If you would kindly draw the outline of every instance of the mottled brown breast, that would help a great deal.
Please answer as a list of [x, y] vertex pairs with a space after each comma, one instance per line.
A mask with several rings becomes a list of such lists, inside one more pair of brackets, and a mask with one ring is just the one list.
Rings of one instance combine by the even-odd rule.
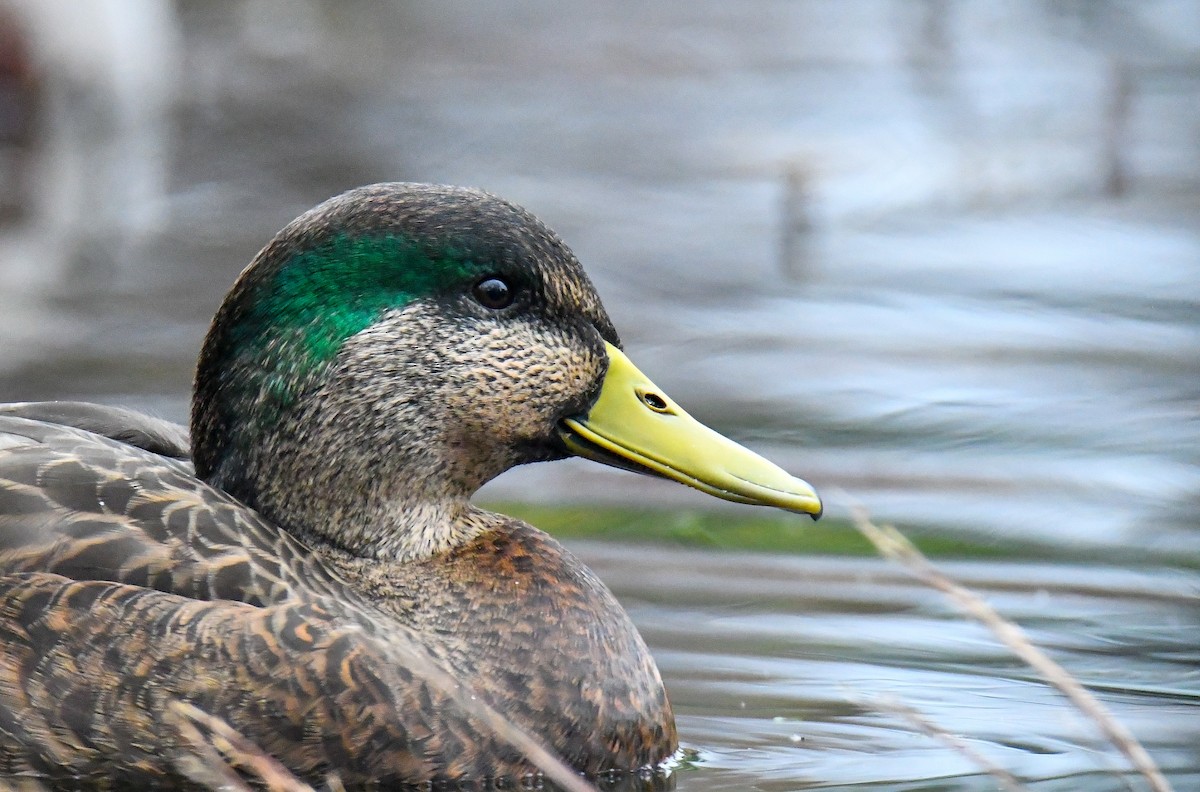
[[419, 632], [449, 660], [456, 674], [486, 692], [516, 724], [541, 736], [568, 763], [586, 772], [644, 767], [666, 760], [678, 746], [673, 714], [658, 671], [645, 644], [622, 607], [596, 575], [553, 538], [519, 521], [497, 515], [495, 527], [464, 547], [435, 559], [391, 567], [323, 550], [326, 562], [405, 624]]

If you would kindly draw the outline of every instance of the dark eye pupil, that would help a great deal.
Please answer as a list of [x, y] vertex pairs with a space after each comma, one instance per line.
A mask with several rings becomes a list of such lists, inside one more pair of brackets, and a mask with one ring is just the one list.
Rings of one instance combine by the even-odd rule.
[[497, 277], [489, 277], [475, 285], [473, 292], [475, 298], [484, 306], [491, 309], [501, 309], [513, 304], [513, 293], [506, 281]]

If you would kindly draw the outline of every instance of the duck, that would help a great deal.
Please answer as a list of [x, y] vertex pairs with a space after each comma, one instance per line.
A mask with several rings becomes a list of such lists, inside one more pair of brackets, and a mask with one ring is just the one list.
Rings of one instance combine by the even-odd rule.
[[385, 182], [354, 189], [321, 203], [284, 227], [244, 269], [219, 307], [198, 356], [189, 428], [125, 409], [77, 402], [26, 402], [0, 406], [0, 777], [33, 778], [52, 788], [185, 788], [194, 781], [197, 751], [176, 718], [181, 705], [216, 719], [297, 777], [315, 783], [334, 777], [347, 789], [529, 778], [545, 767], [495, 725], [494, 714], [583, 776], [642, 771], [667, 761], [679, 747], [673, 712], [653, 657], [624, 609], [600, 579], [559, 542], [531, 525], [471, 503], [480, 486], [514, 466], [575, 456], [679, 482], [726, 500], [777, 507], [818, 518], [823, 506], [812, 486], [692, 418], [634, 366], [581, 263], [563, 241], [529, 211], [471, 187]]

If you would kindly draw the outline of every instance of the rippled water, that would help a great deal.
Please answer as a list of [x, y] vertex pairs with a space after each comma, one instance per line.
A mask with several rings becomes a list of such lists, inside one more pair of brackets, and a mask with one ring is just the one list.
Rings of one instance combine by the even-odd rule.
[[[970, 757], [921, 732], [903, 712], [908, 708], [1038, 790], [1122, 789], [1114, 770], [1126, 766], [1095, 729], [978, 625], [963, 618], [937, 595], [882, 561], [635, 549], [588, 542], [577, 548], [627, 605], [654, 650], [676, 705], [683, 744], [699, 753], [694, 766], [676, 773], [680, 790], [836, 788], [939, 789], [996, 789]], [[1197, 578], [1191, 573], [1085, 565], [990, 561], [945, 564], [946, 571], [984, 595], [1095, 692], [1139, 736], [1182, 791], [1200, 785], [1200, 707]]]
[[[276, 229], [307, 206], [357, 182], [405, 179], [477, 184], [524, 203], [558, 229], [585, 261], [635, 361], [693, 414], [774, 457], [830, 494], [832, 529], [769, 521], [751, 543], [745, 510], [719, 507], [690, 491], [577, 462], [530, 467], [501, 477], [481, 497], [524, 504], [552, 523], [564, 504], [645, 504], [664, 509], [638, 521], [638, 540], [571, 540], [627, 604], [662, 665], [692, 759], [674, 775], [680, 789], [985, 789], [995, 787], [964, 754], [925, 734], [900, 712], [909, 707], [1038, 790], [1119, 789], [1121, 761], [1086, 723], [984, 632], [901, 572], [836, 538], [851, 498], [933, 548], [953, 545], [942, 564], [983, 593], [1103, 699], [1147, 745], [1180, 790], [1200, 787], [1200, 165], [1200, 96], [1190, 2], [1135, 11], [1105, 3], [1075, 16], [1022, 2], [1003, 10], [932, 3], [759, 3], [753, 16], [711, 1], [651, 10], [637, 4], [385, 9], [367, 4], [288, 6], [247, 0], [228, 7], [184, 3], [156, 47], [125, 41], [117, 51], [130, 62], [73, 93], [139, 97], [119, 124], [89, 103], [59, 105], [41, 155], [50, 207], [0, 229], [0, 399], [89, 398], [185, 417], [191, 366], [208, 318], [237, 272]], [[1111, 63], [1130, 63], [1133, 95], [1118, 144], [1133, 190], [1105, 198], [1105, 126], [1113, 111]], [[77, 168], [120, 155], [138, 168]]]

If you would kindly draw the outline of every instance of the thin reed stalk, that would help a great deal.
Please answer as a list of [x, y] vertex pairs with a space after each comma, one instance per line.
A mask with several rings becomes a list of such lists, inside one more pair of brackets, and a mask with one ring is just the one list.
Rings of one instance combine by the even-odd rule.
[[978, 595], [954, 581], [935, 567], [914, 545], [892, 525], [878, 526], [871, 522], [865, 509], [856, 505], [850, 510], [856, 527], [875, 547], [881, 555], [902, 565], [915, 577], [944, 594], [959, 610], [987, 627], [995, 637], [1070, 701], [1082, 714], [1096, 724], [1112, 745], [1118, 749], [1155, 792], [1172, 792], [1172, 787], [1153, 759], [1128, 728], [1113, 715], [1106, 706], [1056, 662], [1034, 644], [1019, 626], [1003, 617]]

